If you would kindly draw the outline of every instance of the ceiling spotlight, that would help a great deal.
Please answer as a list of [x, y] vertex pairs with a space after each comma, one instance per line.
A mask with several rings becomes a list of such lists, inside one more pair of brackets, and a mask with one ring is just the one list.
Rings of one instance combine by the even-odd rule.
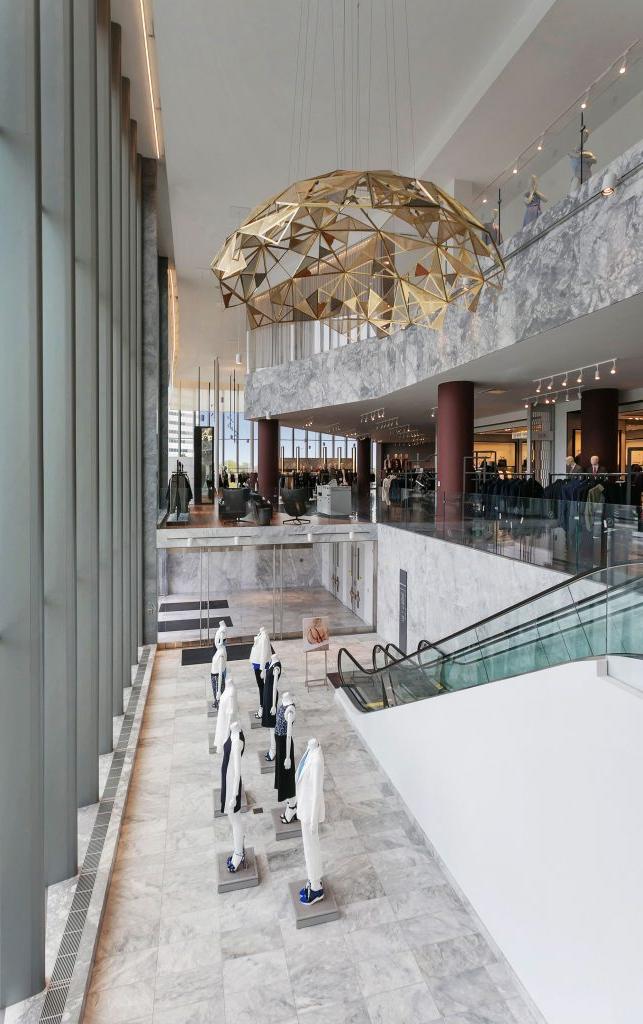
[[433, 409], [431, 412], [431, 418], [435, 418], [435, 412]]
[[619, 69], [619, 74], [623, 75], [624, 74], [626, 73], [627, 69], [627, 60], [626, 56], [624, 56], [620, 66]]
[[581, 110], [583, 110], [587, 109], [588, 101], [588, 95], [586, 95], [583, 99], [580, 105]]
[[566, 394], [565, 401], [568, 402], [570, 401], [569, 394], [569, 390]]
[[617, 182], [617, 175], [612, 169], [605, 174], [603, 181], [601, 192], [604, 197], [608, 197], [614, 194]]
[[616, 361], [614, 358], [612, 367], [610, 370], [610, 374], [614, 375], [615, 373], [616, 375]]
[[529, 402], [525, 402], [524, 404], [524, 408], [527, 409], [529, 408]]
[[550, 379], [550, 381], [547, 386], [547, 390], [551, 390], [553, 386], [553, 375]]
[[538, 383], [538, 385], [536, 389], [536, 392], [539, 393], [541, 392], [541, 380], [539, 380]]
[[556, 402], [556, 398], [554, 395], [551, 400], [552, 404], [555, 404]]
[[567, 370], [562, 381], [562, 387], [566, 388], [568, 385], [568, 379]]
[[548, 397], [546, 397], [545, 402], [545, 404], [550, 404], [550, 398]]
[[600, 380], [600, 375], [598, 365], [597, 363], [595, 371], [594, 378], [596, 381]]
[[487, 202], [487, 197], [483, 197], [482, 202], [484, 204], [488, 203]]
[[518, 167], [516, 166], [515, 165], [512, 171], [512, 172], [514, 175], [518, 174]]
[[580, 384], [582, 383], [583, 379], [582, 369], [578, 371], [577, 383]]
[[544, 141], [540, 140], [537, 146], [537, 150], [540, 151], [542, 151], [543, 147], [543, 142]]
[[237, 353], [235, 357], [235, 361], [236, 365], [241, 365], [242, 363], [242, 358], [240, 353]]

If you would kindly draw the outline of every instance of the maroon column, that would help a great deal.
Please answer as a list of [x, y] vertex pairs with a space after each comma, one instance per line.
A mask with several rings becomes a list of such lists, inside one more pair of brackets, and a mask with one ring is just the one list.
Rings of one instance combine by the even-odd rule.
[[[471, 459], [473, 451], [474, 385], [472, 381], [450, 381], [438, 385], [437, 436], [437, 459], [438, 503], [444, 498], [454, 499], [463, 492], [463, 472], [465, 465], [465, 457]], [[467, 461], [466, 466], [467, 471], [472, 470], [471, 462]]]
[[274, 419], [258, 421], [258, 488], [261, 495], [272, 501], [275, 508], [278, 491], [279, 463], [279, 421]]
[[606, 472], [615, 472], [619, 470], [618, 459], [618, 388], [597, 388], [581, 392], [581, 433], [582, 465], [584, 470], [589, 470], [591, 455], [597, 455]]
[[358, 499], [368, 499], [370, 494], [371, 454], [372, 446], [370, 437], [357, 439], [357, 489]]

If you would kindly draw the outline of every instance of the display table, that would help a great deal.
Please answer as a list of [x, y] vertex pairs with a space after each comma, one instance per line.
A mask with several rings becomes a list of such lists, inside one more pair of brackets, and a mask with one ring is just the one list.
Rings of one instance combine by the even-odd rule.
[[350, 516], [352, 509], [352, 494], [350, 486], [340, 486], [322, 485], [317, 488], [317, 514], [335, 517], [346, 517]]

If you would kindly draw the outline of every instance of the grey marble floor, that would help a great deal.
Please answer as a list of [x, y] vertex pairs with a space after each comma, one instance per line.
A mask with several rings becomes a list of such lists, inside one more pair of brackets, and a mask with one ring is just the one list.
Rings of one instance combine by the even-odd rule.
[[[296, 756], [301, 754], [309, 737], [316, 735], [325, 751], [326, 822], [320, 827], [325, 879], [333, 886], [342, 918], [324, 926], [297, 931], [288, 892], [289, 881], [304, 879], [305, 868], [299, 839], [276, 843], [269, 811], [275, 804], [272, 775], [260, 775], [255, 751], [265, 749], [267, 732], [245, 728], [244, 780], [251, 810], [244, 816], [246, 844], [255, 846], [260, 874], [260, 887], [218, 895], [216, 853], [232, 850], [227, 819], [212, 819], [212, 786], [218, 784], [219, 755], [208, 755], [203, 666], [181, 667], [179, 650], [158, 653], [95, 967], [84, 1018], [85, 1024], [415, 1024], [533, 1024], [535, 1019], [523, 1000], [515, 979], [482, 933], [480, 922], [454, 891], [396, 794], [349, 726], [327, 688], [304, 691], [301, 641], [275, 642], [284, 667], [283, 684], [297, 697]], [[249, 669], [235, 673], [243, 725], [256, 704], [256, 685]], [[349, 642], [357, 657], [366, 658], [376, 637], [362, 635]]]
[[[322, 615], [328, 617], [331, 634], [355, 632], [369, 628], [365, 622], [323, 587], [291, 588], [275, 593], [275, 619], [277, 630], [283, 625], [283, 633], [287, 635], [301, 634], [303, 616]], [[273, 634], [273, 590], [237, 590], [233, 593], [218, 593], [213, 597], [226, 599], [230, 606], [226, 609], [211, 609], [210, 638], [214, 636], [220, 617], [229, 616], [233, 624], [228, 630], [229, 639], [250, 636], [257, 632], [258, 624], [264, 624], [269, 632]], [[203, 629], [165, 630], [159, 629], [159, 643], [205, 639], [207, 632], [207, 614], [204, 600], [203, 613]], [[193, 620], [199, 618], [199, 609], [176, 612], [166, 610], [158, 613], [159, 626], [166, 620]], [[181, 603], [190, 600], [199, 602], [199, 593], [192, 595], [171, 595], [158, 599], [167, 608], [174, 602]], [[280, 613], [280, 604], [283, 599], [283, 622]]]

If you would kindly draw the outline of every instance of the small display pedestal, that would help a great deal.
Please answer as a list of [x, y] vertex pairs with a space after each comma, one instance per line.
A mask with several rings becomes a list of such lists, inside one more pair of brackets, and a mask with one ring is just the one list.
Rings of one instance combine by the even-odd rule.
[[[328, 686], [327, 678], [328, 672], [327, 663], [328, 649], [327, 647], [322, 650], [305, 650], [305, 685], [308, 690], [317, 686]], [[323, 653], [324, 657], [324, 677], [309, 677], [309, 656]]]
[[274, 773], [275, 769], [275, 762], [276, 758], [271, 761], [266, 760], [264, 751], [258, 751], [257, 755], [259, 763], [260, 773], [265, 774]]
[[305, 881], [289, 883], [289, 889], [294, 909], [297, 929], [308, 927], [330, 922], [339, 919], [340, 913], [333, 894], [328, 885], [324, 883], [324, 891], [325, 895], [323, 900], [310, 906], [306, 906], [300, 903], [299, 896], [300, 890], [306, 885]]
[[287, 840], [293, 838], [297, 838], [301, 836], [301, 822], [296, 818], [289, 823], [285, 823], [281, 821], [282, 808], [274, 808], [271, 812], [272, 817], [275, 828], [275, 837], [277, 841]]
[[208, 700], [206, 703], [207, 717], [210, 718], [215, 718], [219, 710], [213, 706], [212, 700]]
[[261, 727], [261, 719], [256, 718], [254, 712], [250, 712], [249, 715], [250, 725], [250, 729], [253, 730]]
[[214, 744], [215, 738], [215, 732], [208, 732], [208, 748], [210, 754], [215, 754], [216, 752]]
[[[221, 811], [221, 792], [220, 788], [215, 788], [213, 791], [214, 818], [222, 817], [225, 815]], [[241, 796], [241, 802], [240, 813], [244, 813], [249, 810], [245, 788], [242, 783]]]
[[228, 853], [221, 853], [217, 855], [218, 873], [219, 877], [218, 892], [223, 893], [250, 887], [258, 886], [259, 882], [258, 869], [253, 847], [248, 847], [246, 851], [246, 867], [234, 873], [228, 872], [227, 863]]

